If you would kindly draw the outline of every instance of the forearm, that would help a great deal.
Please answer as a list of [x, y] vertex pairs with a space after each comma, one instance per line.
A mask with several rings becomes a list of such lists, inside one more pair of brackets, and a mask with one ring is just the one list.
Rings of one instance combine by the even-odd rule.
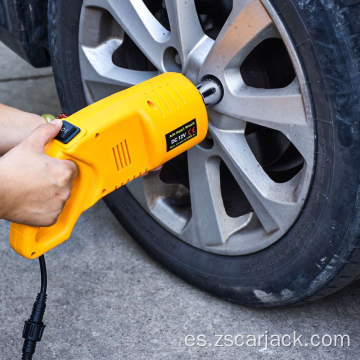
[[17, 145], [21, 142], [36, 128], [40, 125], [44, 123], [44, 119], [40, 116], [33, 114], [28, 113], [0, 104], [0, 154], [1, 156]]

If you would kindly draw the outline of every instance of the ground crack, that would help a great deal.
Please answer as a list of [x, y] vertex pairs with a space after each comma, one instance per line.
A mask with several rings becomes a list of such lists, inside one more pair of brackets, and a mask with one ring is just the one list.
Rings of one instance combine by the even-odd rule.
[[0, 83], [10, 82], [15, 81], [19, 81], [34, 80], [46, 78], [53, 77], [53, 75], [51, 74], [45, 74], [43, 75], [31, 76], [27, 76], [14, 78], [10, 78], [0, 79]]

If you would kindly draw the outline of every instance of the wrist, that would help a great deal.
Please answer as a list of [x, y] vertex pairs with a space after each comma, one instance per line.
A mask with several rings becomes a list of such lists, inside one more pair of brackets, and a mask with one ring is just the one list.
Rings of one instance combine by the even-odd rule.
[[14, 110], [14, 114], [11, 121], [9, 116], [13, 114], [6, 114], [8, 119], [4, 116], [2, 119], [0, 116], [0, 130], [7, 136], [0, 139], [0, 155], [3, 155], [26, 139], [36, 128], [45, 123], [45, 119], [35, 114], [27, 113]]
[[29, 126], [31, 129], [30, 133], [34, 130], [39, 126], [47, 122], [43, 117], [35, 114], [29, 114]]

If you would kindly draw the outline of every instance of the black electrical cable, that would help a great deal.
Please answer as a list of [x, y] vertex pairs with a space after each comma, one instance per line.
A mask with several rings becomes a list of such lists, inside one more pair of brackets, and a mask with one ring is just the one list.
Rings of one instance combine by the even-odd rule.
[[39, 257], [39, 261], [41, 274], [41, 289], [37, 296], [36, 300], [33, 306], [32, 312], [29, 320], [25, 321], [25, 325], [23, 331], [24, 344], [22, 350], [22, 360], [31, 360], [35, 352], [37, 342], [41, 341], [41, 337], [42, 337], [45, 326], [43, 322], [43, 318], [46, 306], [46, 302], [47, 276], [45, 260], [44, 255]]

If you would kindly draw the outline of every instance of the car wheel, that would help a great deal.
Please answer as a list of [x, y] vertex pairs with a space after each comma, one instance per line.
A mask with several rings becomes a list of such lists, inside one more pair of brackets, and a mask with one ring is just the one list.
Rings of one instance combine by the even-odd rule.
[[163, 169], [133, 182], [111, 194], [105, 200], [114, 214], [140, 245], [166, 267], [189, 282], [218, 296], [250, 306], [280, 306], [310, 301], [335, 292], [359, 277], [358, 227], [360, 210], [358, 163], [359, 159], [359, 99], [360, 30], [359, 23], [360, 1], [326, 1], [238, 0], [175, 0], [139, 1], [49, 0], [49, 39], [52, 63], [59, 95], [64, 111], [70, 114], [95, 101], [166, 71], [181, 72], [197, 85], [204, 76], [216, 76], [222, 83], [225, 92], [222, 101], [208, 111], [210, 124], [207, 138], [196, 147], [164, 165]]

